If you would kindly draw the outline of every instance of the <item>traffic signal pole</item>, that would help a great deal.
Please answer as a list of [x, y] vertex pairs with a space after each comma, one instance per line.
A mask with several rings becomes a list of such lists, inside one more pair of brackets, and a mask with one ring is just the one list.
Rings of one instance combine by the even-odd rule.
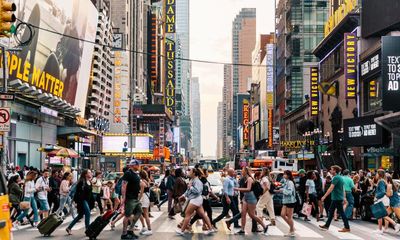
[[[6, 172], [7, 157], [8, 147], [8, 132], [3, 132], [1, 137], [2, 139], [2, 143], [1, 160], [0, 165], [1, 163], [1, 169], [5, 174]], [[3, 92], [6, 93], [8, 92], [8, 83], [7, 64], [6, 46], [1, 46], [2, 56], [3, 79]], [[3, 100], [1, 105], [3, 106], [1, 107], [7, 107], [7, 101]]]

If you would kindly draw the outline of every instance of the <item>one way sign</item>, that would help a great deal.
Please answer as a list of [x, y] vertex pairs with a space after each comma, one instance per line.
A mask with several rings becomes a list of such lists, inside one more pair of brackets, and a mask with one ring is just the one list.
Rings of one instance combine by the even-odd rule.
[[3, 107], [1, 108], [0, 109], [0, 132], [8, 132], [10, 131], [10, 127], [11, 117], [10, 108], [8, 107]]

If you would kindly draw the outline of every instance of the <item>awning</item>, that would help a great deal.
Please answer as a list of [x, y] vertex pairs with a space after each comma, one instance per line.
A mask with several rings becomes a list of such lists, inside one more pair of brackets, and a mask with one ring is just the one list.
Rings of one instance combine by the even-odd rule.
[[393, 113], [387, 114], [383, 116], [375, 118], [375, 122], [390, 132], [396, 135], [400, 135], [400, 112], [395, 112]]
[[93, 131], [90, 130], [85, 128], [79, 127], [59, 127], [57, 131], [58, 136], [65, 135], [71, 135], [88, 136], [98, 136], [97, 132]]

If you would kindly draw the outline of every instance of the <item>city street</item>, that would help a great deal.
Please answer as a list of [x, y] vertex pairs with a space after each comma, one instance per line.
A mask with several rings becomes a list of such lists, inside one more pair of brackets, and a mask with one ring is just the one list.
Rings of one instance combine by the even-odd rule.
[[[235, 235], [228, 230], [222, 220], [217, 225], [219, 232], [207, 237], [202, 233], [200, 224], [193, 227], [194, 235], [186, 234], [184, 237], [175, 235], [176, 224], [182, 220], [180, 216], [174, 220], [170, 220], [167, 216], [167, 212], [164, 206], [159, 213], [154, 207], [153, 217], [151, 219], [153, 230], [153, 236], [141, 236], [140, 239], [156, 240], [167, 239], [255, 239], [285, 239], [284, 235], [288, 230], [287, 225], [282, 218], [277, 217], [277, 226], [270, 227], [268, 231], [269, 235], [267, 237], [261, 234], [252, 234], [250, 219], [248, 222], [246, 230], [247, 234], [244, 236]], [[371, 239], [390, 240], [400, 239], [400, 235], [396, 235], [393, 230], [383, 235], [376, 235], [371, 232], [377, 228], [377, 224], [372, 222], [367, 222], [359, 220], [350, 222], [351, 229], [351, 233], [339, 233], [338, 229], [342, 228], [342, 222], [333, 222], [328, 232], [319, 230], [318, 225], [323, 222], [317, 223], [313, 218], [311, 222], [304, 222], [303, 220], [295, 219], [296, 237], [291, 239], [302, 239], [306, 240], [317, 239], [331, 240], [331, 239], [354, 240], [367, 240]], [[65, 229], [72, 219], [69, 216], [64, 222], [52, 235], [50, 238], [41, 236], [37, 229], [32, 228], [30, 225], [22, 226], [19, 230], [13, 231], [14, 235], [14, 240], [35, 239], [67, 239], [71, 240], [86, 239], [84, 236], [84, 220], [80, 221], [74, 228], [71, 236], [66, 235]], [[121, 234], [122, 220], [116, 224], [115, 232], [110, 230], [110, 226], [107, 226], [98, 238], [102, 240], [111, 239], [119, 239]], [[216, 217], [222, 210], [222, 208], [214, 208], [213, 216]], [[94, 220], [96, 214], [92, 214], [91, 220]]]

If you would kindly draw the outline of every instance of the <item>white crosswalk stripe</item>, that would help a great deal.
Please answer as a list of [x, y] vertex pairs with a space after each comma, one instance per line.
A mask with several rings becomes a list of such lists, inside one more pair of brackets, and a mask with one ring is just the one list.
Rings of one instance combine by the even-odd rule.
[[[331, 224], [328, 231], [326, 231], [330, 233], [330, 234], [335, 236], [336, 238], [346, 240], [361, 240], [364, 238], [361, 238], [351, 233], [343, 233], [339, 232], [340, 229], [342, 229]], [[314, 219], [311, 219], [310, 223], [315, 226], [318, 227], [324, 223], [322, 222], [318, 222]]]

